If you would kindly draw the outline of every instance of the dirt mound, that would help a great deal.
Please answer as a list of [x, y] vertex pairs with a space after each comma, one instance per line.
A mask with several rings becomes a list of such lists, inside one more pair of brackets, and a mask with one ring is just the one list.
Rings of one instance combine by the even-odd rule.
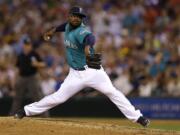
[[110, 122], [104, 123], [100, 121], [90, 120], [83, 121], [78, 119], [59, 119], [51, 118], [53, 119], [37, 118], [25, 118], [21, 120], [14, 119], [13, 117], [0, 117], [0, 135], [180, 135], [180, 132], [170, 131], [159, 130], [153, 129], [135, 128], [131, 128], [123, 126], [118, 125]]

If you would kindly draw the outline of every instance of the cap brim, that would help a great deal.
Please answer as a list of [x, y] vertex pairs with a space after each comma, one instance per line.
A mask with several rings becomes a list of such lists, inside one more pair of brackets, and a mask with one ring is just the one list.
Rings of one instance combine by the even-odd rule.
[[83, 18], [87, 17], [86, 16], [85, 14], [81, 13], [71, 13], [77, 15]]

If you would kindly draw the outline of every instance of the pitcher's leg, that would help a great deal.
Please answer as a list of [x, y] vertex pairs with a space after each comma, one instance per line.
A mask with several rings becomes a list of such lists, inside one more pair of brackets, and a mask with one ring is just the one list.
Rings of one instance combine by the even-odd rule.
[[123, 94], [113, 86], [109, 78], [105, 72], [103, 71], [99, 71], [98, 75], [99, 81], [94, 82], [93, 87], [104, 94], [109, 97], [109, 98], [119, 109], [128, 119], [133, 121], [133, 122], [137, 121], [140, 116], [142, 116], [141, 112], [140, 111], [135, 109], [135, 108]]
[[35, 102], [31, 104], [25, 106], [24, 109], [27, 116], [37, 115], [42, 113], [50, 109], [59, 104], [63, 103], [75, 94], [81, 90], [84, 86], [80, 80], [74, 79], [66, 79], [58, 91], [50, 95], [45, 97], [41, 100], [39, 102]]
[[136, 122], [140, 116], [142, 116], [141, 112], [139, 111], [141, 110], [136, 110], [135, 108], [125, 96], [118, 90], [112, 86], [107, 86], [107, 84], [101, 84], [98, 89], [98, 90], [104, 94], [109, 97], [109, 98], [119, 109], [128, 119], [134, 121], [132, 122]]

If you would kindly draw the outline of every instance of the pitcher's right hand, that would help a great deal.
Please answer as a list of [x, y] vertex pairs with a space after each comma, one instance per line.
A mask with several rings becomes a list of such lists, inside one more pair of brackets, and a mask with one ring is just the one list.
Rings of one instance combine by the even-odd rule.
[[50, 30], [44, 33], [43, 37], [45, 41], [49, 41], [52, 37], [55, 32], [56, 28], [51, 28]]

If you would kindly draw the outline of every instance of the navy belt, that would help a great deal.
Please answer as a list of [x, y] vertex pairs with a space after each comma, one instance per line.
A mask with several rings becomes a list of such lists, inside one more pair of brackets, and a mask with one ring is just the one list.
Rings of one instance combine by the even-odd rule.
[[72, 68], [75, 70], [80, 71], [84, 71], [86, 69], [83, 67], [81, 68]]

